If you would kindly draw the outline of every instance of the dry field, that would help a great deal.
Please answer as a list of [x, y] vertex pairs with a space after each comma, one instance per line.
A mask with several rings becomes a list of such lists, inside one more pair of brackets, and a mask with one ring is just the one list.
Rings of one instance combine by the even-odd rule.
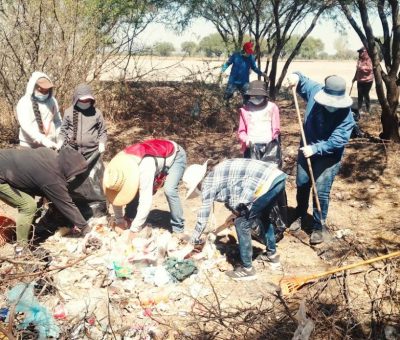
[[[162, 315], [157, 319], [161, 325], [178, 325], [175, 339], [236, 339], [282, 339], [291, 338], [297, 324], [294, 316], [302, 300], [306, 302], [309, 317], [316, 323], [312, 339], [383, 339], [386, 329], [394, 329], [395, 336], [400, 334], [399, 315], [399, 259], [364, 268], [356, 275], [345, 274], [304, 288], [295, 297], [283, 300], [274, 292], [282, 277], [317, 273], [332, 267], [353, 262], [398, 250], [400, 245], [400, 219], [399, 214], [400, 190], [400, 145], [384, 144], [375, 138], [351, 139], [346, 149], [341, 170], [336, 179], [331, 194], [331, 203], [328, 216], [328, 225], [332, 235], [332, 241], [316, 247], [308, 246], [308, 229], [296, 237], [288, 233], [278, 245], [283, 265], [283, 272], [277, 274], [261, 264], [256, 264], [258, 279], [252, 282], [237, 283], [227, 279], [222, 272], [238, 261], [234, 237], [219, 242], [227, 249], [227, 263], [216, 271], [209, 271], [202, 284], [214, 290], [212, 296], [196, 303], [197, 308], [183, 318]], [[221, 84], [211, 84], [210, 80], [218, 78], [218, 68], [222, 61], [203, 62], [199, 60], [181, 61], [173, 70], [163, 68], [178, 61], [169, 59], [148, 61], [140, 66], [141, 70], [158, 68], [157, 72], [142, 78], [142, 82], [114, 84], [110, 82], [103, 83], [107, 90], [99, 92], [98, 105], [107, 114], [109, 141], [105, 157], [107, 161], [125, 145], [148, 138], [170, 138], [184, 147], [188, 154], [188, 164], [199, 163], [210, 157], [215, 165], [224, 158], [241, 157], [236, 135], [238, 98], [235, 98], [230, 108], [226, 108], [221, 101]], [[288, 175], [287, 189], [290, 214], [295, 207], [295, 173], [296, 157], [300, 136], [291, 95], [283, 93], [276, 102], [280, 108], [284, 164], [283, 169]], [[322, 81], [327, 74], [343, 75], [350, 84], [356, 62], [328, 62], [294, 62], [289, 70], [299, 70], [314, 79]], [[162, 190], [155, 195], [151, 213], [148, 220], [154, 227], [167, 228], [169, 219], [167, 203]], [[371, 136], [378, 136], [380, 131], [380, 108], [374, 100], [371, 115], [361, 115], [360, 127]], [[200, 201], [183, 201], [187, 234], [193, 230]], [[215, 204], [215, 225], [223, 222], [229, 213], [221, 204]], [[196, 73], [196, 78], [203, 73], [211, 72], [212, 76], [195, 83], [178, 83], [183, 79], [188, 80], [189, 75]], [[200, 116], [196, 119], [190, 114], [196, 104], [200, 105]], [[16, 212], [2, 204], [0, 211], [12, 215]], [[107, 79], [115, 79], [119, 75], [108, 73]], [[157, 292], [156, 288], [143, 286], [150, 292]], [[254, 243], [257, 251], [261, 251], [262, 245]], [[340, 238], [335, 236], [337, 232], [346, 234]], [[167, 82], [154, 84], [154, 80]], [[184, 189], [180, 188], [183, 198]]]

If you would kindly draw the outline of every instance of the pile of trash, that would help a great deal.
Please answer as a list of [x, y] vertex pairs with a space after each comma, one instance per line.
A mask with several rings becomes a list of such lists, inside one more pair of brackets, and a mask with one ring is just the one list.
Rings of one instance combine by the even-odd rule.
[[[0, 262], [0, 274], [3, 279], [8, 278], [7, 285], [2, 284], [4, 290], [0, 302], [0, 329], [10, 329], [9, 323], [13, 321], [13, 329], [36, 334], [38, 339], [57, 338], [63, 335], [68, 335], [68, 339], [105, 338], [112, 334], [115, 338], [128, 339], [161, 338], [166, 336], [168, 330], [155, 320], [160, 318], [177, 321], [189, 313], [196, 300], [211, 294], [212, 290], [204, 284], [209, 277], [223, 275], [220, 270], [211, 270], [226, 262], [226, 258], [216, 249], [214, 242], [207, 242], [202, 252], [195, 252], [193, 246], [163, 229], [146, 227], [132, 242], [128, 242], [126, 235], [120, 236], [110, 228], [105, 217], [90, 219], [91, 231], [83, 237], [64, 236], [62, 228], [41, 245], [47, 253], [47, 263], [38, 269], [34, 266], [22, 266], [4, 262]], [[20, 275], [22, 267], [30, 274]]]

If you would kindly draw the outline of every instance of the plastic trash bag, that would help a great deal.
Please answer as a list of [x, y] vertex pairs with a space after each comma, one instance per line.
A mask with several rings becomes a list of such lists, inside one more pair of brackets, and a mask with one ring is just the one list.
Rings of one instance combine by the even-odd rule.
[[281, 147], [279, 139], [275, 139], [270, 142], [261, 144], [256, 143], [249, 146], [250, 152], [250, 158], [253, 159], [260, 160], [265, 162], [269, 162], [276, 163], [280, 169], [282, 166], [282, 154]]
[[299, 309], [295, 316], [298, 322], [298, 326], [293, 336], [292, 340], [308, 340], [310, 336], [314, 329], [314, 322], [312, 319], [308, 318], [307, 317], [306, 313], [306, 309], [304, 300], [300, 302], [300, 304]]
[[69, 192], [71, 197], [78, 207], [82, 205], [89, 206], [89, 203], [95, 202], [99, 204], [104, 202], [104, 206], [106, 210], [106, 200], [104, 192], [102, 186], [102, 181], [105, 169], [105, 167], [101, 157], [97, 157], [99, 158], [92, 160], [88, 160], [89, 164], [88, 170], [84, 173], [76, 177], [74, 181], [70, 183], [69, 188]]
[[7, 299], [10, 304], [16, 304], [15, 313], [24, 313], [25, 318], [18, 326], [19, 329], [26, 329], [31, 324], [33, 324], [38, 333], [38, 340], [44, 340], [49, 337], [58, 338], [59, 336], [60, 330], [53, 317], [46, 307], [42, 306], [34, 295], [34, 283], [26, 284], [20, 283], [7, 292]]

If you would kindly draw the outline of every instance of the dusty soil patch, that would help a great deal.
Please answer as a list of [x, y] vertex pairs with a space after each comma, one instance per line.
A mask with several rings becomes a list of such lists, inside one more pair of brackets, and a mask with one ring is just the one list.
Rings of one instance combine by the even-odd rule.
[[[367, 139], [351, 140], [346, 150], [341, 170], [335, 181], [331, 196], [331, 204], [328, 217], [328, 225], [332, 231], [348, 229], [350, 234], [327, 244], [311, 248], [307, 243], [308, 237], [304, 233], [300, 239], [287, 234], [279, 244], [278, 250], [282, 257], [283, 272], [277, 274], [261, 264], [257, 264], [258, 280], [248, 283], [235, 283], [226, 278], [222, 271], [230, 268], [229, 264], [217, 270], [204, 271], [197, 281], [213, 290], [213, 294], [201, 302], [178, 298], [171, 300], [173, 306], [188, 305], [192, 306], [183, 317], [178, 310], [170, 315], [162, 314], [155, 318], [160, 325], [173, 327], [176, 338], [264, 338], [268, 336], [275, 339], [291, 337], [297, 325], [293, 316], [301, 299], [306, 299], [309, 315], [316, 323], [314, 338], [367, 338], [383, 334], [387, 325], [399, 328], [399, 309], [398, 260], [370, 267], [368, 271], [362, 274], [333, 279], [304, 288], [296, 297], [283, 302], [274, 292], [280, 277], [316, 273], [333, 266], [354, 262], [398, 249], [400, 244], [400, 218], [398, 212], [399, 192], [400, 146]], [[210, 157], [215, 165], [224, 158], [241, 157], [235, 131], [237, 122], [235, 102], [227, 109], [223, 105], [216, 87], [207, 87], [197, 84], [189, 87], [177, 84], [151, 87], [136, 87], [131, 84], [111, 97], [100, 98], [99, 105], [107, 113], [109, 139], [108, 148], [105, 158], [109, 159], [126, 145], [151, 137], [169, 138], [181, 144], [187, 151], [189, 164], [201, 162]], [[287, 97], [277, 101], [281, 111], [281, 120], [284, 161], [284, 171], [290, 175], [286, 188], [291, 212], [295, 206], [295, 192], [296, 157], [299, 140], [299, 132], [296, 115], [291, 100]], [[168, 228], [169, 213], [164, 195], [161, 191], [155, 194], [152, 211], [148, 220], [154, 227]], [[379, 108], [374, 104], [371, 116], [362, 115], [360, 123], [363, 130], [374, 136], [379, 134]], [[196, 211], [200, 204], [199, 200], [183, 202], [187, 232], [191, 234], [196, 220]], [[158, 289], [138, 282], [135, 291], [124, 291], [123, 298], [134, 300], [142, 290], [153, 296], [161, 293]], [[220, 204], [215, 205], [215, 225], [221, 224], [230, 213]], [[195, 282], [191, 280], [173, 288], [184, 295]], [[196, 102], [200, 104], [201, 111], [198, 119], [192, 115]], [[10, 215], [15, 212], [2, 204], [1, 209]], [[125, 311], [123, 317], [131, 322], [133, 314]], [[120, 307], [123, 302], [118, 296], [113, 299]], [[261, 315], [265, 319], [257, 319], [253, 315]], [[249, 328], [252, 321], [245, 320], [254, 320], [254, 328]], [[254, 243], [261, 251], [262, 245]], [[185, 193], [181, 187], [181, 198]], [[378, 301], [371, 307], [372, 300]], [[213, 314], [209, 310], [221, 312]]]

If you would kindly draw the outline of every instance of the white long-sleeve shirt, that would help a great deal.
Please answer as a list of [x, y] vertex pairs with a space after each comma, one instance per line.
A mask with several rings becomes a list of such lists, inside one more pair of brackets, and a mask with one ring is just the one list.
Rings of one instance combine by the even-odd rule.
[[[153, 196], [153, 185], [155, 177], [164, 167], [164, 158], [157, 158], [157, 168], [154, 157], [144, 157], [139, 166], [139, 202], [136, 215], [131, 225], [130, 230], [136, 233], [145, 224], [151, 209]], [[114, 213], [116, 220], [123, 218], [122, 207], [113, 206]], [[170, 157], [166, 158], [165, 163], [166, 167], [171, 167], [177, 151], [177, 145], [173, 142], [175, 145], [175, 152]]]

